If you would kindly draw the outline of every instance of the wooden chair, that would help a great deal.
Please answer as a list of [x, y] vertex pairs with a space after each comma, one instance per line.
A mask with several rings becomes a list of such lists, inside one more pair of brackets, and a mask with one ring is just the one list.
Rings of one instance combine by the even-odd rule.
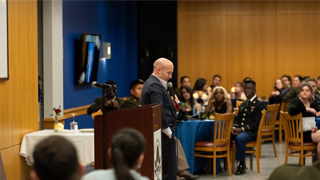
[[214, 137], [213, 141], [210, 141], [196, 142], [194, 146], [194, 151], [195, 149], [194, 156], [196, 157], [213, 158], [213, 177], [216, 178], [216, 158], [219, 158], [226, 157], [229, 170], [229, 174], [231, 177], [230, 154], [230, 139], [231, 131], [235, 114], [236, 113], [228, 114], [216, 114], [215, 116]]
[[[279, 143], [282, 143], [282, 130], [284, 130], [283, 124], [281, 123], [282, 121], [282, 117], [280, 114], [279, 119], [280, 120], [276, 120], [275, 125], [275, 130], [278, 130], [279, 134], [278, 139], [279, 137]], [[287, 112], [288, 112], [289, 104], [290, 103], [286, 103], [282, 102], [280, 107], [280, 111]]]
[[236, 103], [236, 108], [238, 108], [244, 101], [237, 100]]
[[[262, 138], [261, 140], [264, 141], [270, 141], [272, 140], [275, 157], [277, 157], [277, 155], [275, 145], [275, 132], [274, 134], [275, 128], [275, 122], [278, 114], [279, 108], [279, 104], [275, 105], [267, 105], [267, 110], [265, 118], [265, 122], [263, 123], [262, 128], [261, 134]], [[261, 155], [260, 153], [260, 157], [261, 159]]]
[[[310, 157], [315, 156], [318, 154], [312, 152], [317, 149], [317, 143], [303, 142], [303, 131], [298, 131], [303, 129], [302, 117], [302, 113], [299, 114], [294, 116], [290, 116], [287, 112], [282, 112], [281, 110], [281, 116], [283, 116], [283, 120], [282, 122], [284, 126], [285, 132], [286, 147], [285, 164], [287, 164], [288, 156], [297, 157], [299, 157], [299, 163], [300, 165], [304, 165], [304, 158], [306, 157]], [[310, 151], [313, 153], [309, 154], [304, 154], [305, 151]], [[288, 153], [288, 151], [289, 150], [292, 152]], [[295, 153], [299, 153], [300, 154], [295, 154]]]
[[[253, 168], [253, 155], [255, 152], [256, 156], [257, 172], [260, 173], [260, 163], [261, 145], [261, 139], [262, 125], [263, 125], [265, 120], [265, 116], [267, 111], [263, 111], [263, 113], [261, 117], [259, 126], [258, 130], [257, 139], [256, 141], [250, 141], [250, 142], [246, 144], [246, 147], [250, 149], [245, 151], [247, 152], [245, 153], [250, 154], [250, 170], [254, 169]], [[232, 173], [234, 173], [235, 167], [236, 146], [236, 145], [234, 140], [231, 141], [232, 145]]]
[[237, 115], [239, 111], [239, 108], [234, 108], [234, 113]]

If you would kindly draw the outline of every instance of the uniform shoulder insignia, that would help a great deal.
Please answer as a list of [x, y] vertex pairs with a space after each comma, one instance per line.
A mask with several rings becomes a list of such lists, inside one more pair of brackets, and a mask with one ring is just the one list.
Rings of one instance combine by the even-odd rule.
[[258, 101], [262, 101], [262, 99], [261, 98], [257, 98]]
[[263, 113], [265, 110], [264, 108], [261, 112], [263, 115]]

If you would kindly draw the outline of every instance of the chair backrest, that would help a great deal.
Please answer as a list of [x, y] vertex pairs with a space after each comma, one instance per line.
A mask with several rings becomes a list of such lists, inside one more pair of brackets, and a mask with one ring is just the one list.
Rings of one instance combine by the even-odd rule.
[[280, 111], [287, 112], [288, 112], [289, 104], [289, 103], [282, 102], [280, 107]]
[[264, 110], [261, 117], [258, 130], [257, 137], [257, 144], [261, 144], [261, 141], [262, 135], [261, 135], [263, 124], [265, 124], [265, 119], [267, 111]]
[[261, 128], [266, 129], [273, 129], [275, 128], [275, 124], [277, 117], [279, 109], [279, 104], [274, 105], [274, 104], [272, 105], [267, 105], [267, 110], [265, 118], [265, 122], [263, 123], [263, 127]]
[[[286, 112], [280, 111], [282, 117], [283, 117], [282, 122], [284, 126], [286, 141], [287, 143], [292, 142], [297, 142], [302, 143], [303, 141], [303, 133], [302, 129], [303, 129], [302, 117], [302, 113], [297, 114], [299, 115], [291, 116]], [[298, 131], [301, 130], [300, 132]]]
[[234, 113], [237, 115], [239, 111], [239, 108], [234, 108]]
[[230, 144], [230, 139], [231, 131], [233, 123], [234, 117], [235, 117], [235, 113], [231, 113], [221, 114], [216, 113], [215, 118], [214, 137], [214, 145], [218, 144], [216, 143], [221, 143]]
[[244, 101], [237, 100], [236, 103], [236, 108], [238, 108]]

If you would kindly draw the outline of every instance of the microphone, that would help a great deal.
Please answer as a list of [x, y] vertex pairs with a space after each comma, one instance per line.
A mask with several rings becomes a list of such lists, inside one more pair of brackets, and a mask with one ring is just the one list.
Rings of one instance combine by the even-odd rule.
[[167, 84], [170, 95], [171, 96], [175, 99], [175, 94], [173, 89], [173, 85], [172, 82], [168, 82]]
[[97, 83], [96, 81], [93, 81], [91, 85], [93, 86], [91, 87], [98, 87], [102, 89], [111, 88], [112, 88], [112, 86], [108, 84]]

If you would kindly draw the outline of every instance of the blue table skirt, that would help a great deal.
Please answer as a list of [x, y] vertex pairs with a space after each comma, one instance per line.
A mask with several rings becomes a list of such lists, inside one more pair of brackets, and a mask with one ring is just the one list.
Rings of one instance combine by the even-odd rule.
[[320, 117], [316, 117], [316, 125], [318, 128], [319, 130], [320, 128]]
[[[214, 121], [210, 121], [190, 120], [189, 121], [185, 121], [178, 124], [177, 127], [177, 131], [175, 131], [175, 135], [180, 141], [184, 150], [188, 163], [190, 167], [189, 172], [193, 173], [198, 170], [207, 166], [208, 159], [204, 158], [194, 157], [194, 146], [195, 142], [204, 141], [213, 141]], [[217, 159], [217, 164], [216, 168], [218, 174], [220, 171], [220, 163], [221, 159]]]

